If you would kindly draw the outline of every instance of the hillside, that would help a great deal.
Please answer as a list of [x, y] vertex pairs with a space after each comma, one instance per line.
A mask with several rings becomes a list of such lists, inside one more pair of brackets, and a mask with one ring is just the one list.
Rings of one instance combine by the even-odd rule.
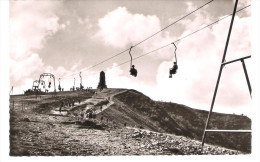
[[[157, 102], [137, 91], [124, 89], [106, 89], [96, 94], [92, 91], [86, 91], [64, 92], [54, 94], [50, 93], [37, 98], [33, 95], [10, 96], [10, 155], [15, 156], [34, 155], [143, 155], [153, 155], [218, 154], [241, 154], [250, 152], [250, 147], [251, 137], [244, 134], [237, 135], [231, 134], [213, 134], [207, 137], [205, 148], [201, 150], [200, 145], [207, 112], [190, 108], [183, 105], [172, 103]], [[251, 120], [245, 116], [229, 115], [214, 113], [212, 117], [211, 127], [224, 129], [228, 128], [233, 129], [250, 129], [251, 124]], [[91, 118], [87, 117], [84, 112], [93, 111], [95, 115]], [[65, 104], [60, 113], [59, 108], [62, 101]], [[73, 100], [74, 104], [70, 104]]]
[[[101, 113], [106, 117], [114, 118], [115, 122], [123, 124], [125, 122], [129, 125], [133, 126], [142, 127], [154, 131], [165, 133], [172, 133], [178, 135], [180, 135], [201, 141], [208, 113], [208, 112], [187, 107], [187, 106], [174, 103], [157, 102], [152, 100], [148, 97], [137, 91], [133, 90], [128, 91], [115, 96], [114, 99], [116, 104], [112, 105], [109, 109]], [[209, 143], [218, 145], [233, 149], [240, 150], [246, 152], [251, 152], [251, 134], [227, 133], [212, 133], [207, 135], [206, 142]], [[213, 113], [211, 119], [209, 127], [211, 129], [251, 129], [251, 120], [245, 116], [229, 114]]]

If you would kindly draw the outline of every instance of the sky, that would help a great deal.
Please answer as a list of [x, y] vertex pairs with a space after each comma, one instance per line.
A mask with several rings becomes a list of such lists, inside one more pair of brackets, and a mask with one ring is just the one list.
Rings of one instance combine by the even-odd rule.
[[[122, 88], [135, 89], [155, 100], [171, 102], [182, 104], [198, 109], [209, 110], [217, 78], [229, 28], [231, 17], [225, 19], [195, 34], [176, 42], [178, 63], [179, 68], [176, 75], [169, 79], [169, 70], [175, 61], [174, 54], [174, 46], [170, 45], [162, 49], [132, 61], [138, 71], [138, 76], [134, 77], [129, 74], [130, 63], [119, 65], [130, 59], [128, 51], [112, 59], [92, 68], [91, 67], [114, 55], [127, 49], [141, 41], [204, 4], [209, 0], [197, 0], [193, 1], [183, 0], [133, 0], [129, 1], [109, 0], [96, 1], [92, 0], [37, 1], [29, 0], [25, 1], [11, 0], [10, 5], [9, 29], [10, 49], [9, 58], [10, 56], [9, 82], [14, 94], [21, 94], [26, 90], [32, 88], [33, 81], [38, 80], [41, 73], [53, 73], [56, 78], [56, 87], [58, 83], [58, 78], [61, 78], [60, 85], [65, 90], [69, 90], [73, 85], [75, 79], [77, 88], [80, 83], [79, 72], [81, 72], [84, 87], [97, 87], [99, 79], [99, 73], [103, 70], [106, 74], [107, 88]], [[231, 14], [233, 10], [234, 0], [215, 0], [186, 18], [164, 30], [153, 37], [133, 48], [131, 52], [134, 58], [177, 40], [227, 15]], [[251, 115], [252, 104], [241, 62], [237, 62], [226, 66], [223, 70], [215, 104], [214, 111], [226, 113], [231, 113]], [[236, 14], [226, 58], [226, 61], [246, 56], [251, 55], [251, 9], [250, 7]], [[250, 80], [254, 72], [252, 68], [252, 59], [245, 60]], [[241, 0], [238, 5], [238, 9], [251, 4], [250, 0]], [[49, 78], [44, 78], [47, 85]], [[54, 91], [52, 86], [48, 91]]]

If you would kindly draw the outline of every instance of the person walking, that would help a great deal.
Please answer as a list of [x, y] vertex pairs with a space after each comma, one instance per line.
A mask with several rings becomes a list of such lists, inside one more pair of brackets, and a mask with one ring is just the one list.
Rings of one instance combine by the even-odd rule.
[[60, 114], [62, 110], [63, 105], [64, 107], [64, 103], [65, 102], [61, 101], [60, 107], [59, 110]]

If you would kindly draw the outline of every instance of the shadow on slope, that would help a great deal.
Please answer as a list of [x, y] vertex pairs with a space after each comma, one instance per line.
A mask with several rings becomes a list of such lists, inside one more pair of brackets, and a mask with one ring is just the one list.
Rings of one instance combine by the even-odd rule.
[[[118, 124], [121, 125], [127, 124], [129, 126], [138, 127], [142, 127], [146, 129], [163, 133], [171, 133], [188, 137], [192, 139], [201, 140], [203, 133], [208, 113], [207, 111], [199, 110], [190, 108], [184, 105], [173, 103], [159, 102], [151, 100], [150, 98], [137, 91], [133, 90], [128, 91], [123, 93], [115, 96], [114, 97], [115, 104], [101, 113], [101, 115], [114, 121]], [[229, 133], [213, 133], [207, 135], [206, 142], [212, 144], [222, 146], [227, 148], [239, 150], [247, 153], [251, 152], [251, 134]], [[211, 129], [251, 129], [251, 121], [248, 117], [244, 116], [218, 113], [213, 113], [212, 116], [209, 127]]]

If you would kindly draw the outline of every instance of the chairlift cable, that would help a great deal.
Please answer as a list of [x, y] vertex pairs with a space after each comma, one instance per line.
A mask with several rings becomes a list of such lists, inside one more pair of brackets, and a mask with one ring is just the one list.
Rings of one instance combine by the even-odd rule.
[[[172, 44], [173, 43], [168, 43], [170, 44], [167, 44], [158, 48], [153, 50], [149, 52], [134, 58], [132, 59], [134, 60], [138, 59], [146, 55], [148, 55], [159, 50], [168, 46]], [[127, 60], [129, 61], [126, 61], [115, 66], [116, 67], [120, 66], [129, 62], [131, 60]]]
[[[212, 0], [208, 2], [196, 9], [182, 17], [172, 23], [168, 25], [162, 29], [160, 30], [148, 37], [134, 45], [132, 46], [135, 47], [146, 41], [159, 33], [173, 25], [185, 18], [202, 8], [210, 3], [214, 1], [215, 0]], [[111, 60], [111, 59], [116, 57], [130, 50], [130, 48], [127, 49], [112, 56], [94, 65], [90, 67], [83, 71], [85, 71], [91, 69], [109, 60]], [[63, 77], [63, 78], [72, 76], [77, 74], [78, 73], [73, 73], [73, 74], [66, 76]]]
[[[230, 15], [227, 15], [221, 18], [216, 21], [211, 23], [212, 24], [208, 24], [208, 25], [204, 27], [189, 34], [185, 36], [180, 38], [181, 39], [176, 40], [175, 43], [185, 38], [190, 36], [191, 35], [192, 35], [208, 27], [220, 21], [222, 21], [222, 20], [227, 18], [228, 17], [232, 16], [232, 14], [228, 14]], [[237, 13], [251, 6], [252, 5], [248, 5], [238, 10], [237, 9]]]
[[214, 1], [215, 0], [212, 0], [208, 2], [198, 8], [194, 10], [188, 14], [180, 18], [167, 26], [157, 32], [150, 36], [138, 43], [133, 46], [134, 47], [138, 46], [140, 44], [156, 35], [169, 27], [175, 24], [181, 20], [187, 17], [197, 11], [210, 3]]
[[[232, 14], [228, 14], [230, 15], [227, 15], [207, 25], [199, 29], [184, 36], [174, 41], [174, 44], [175, 43], [181, 41], [181, 40], [186, 38], [204, 29], [217, 23], [218, 22], [219, 22], [231, 16], [232, 16]], [[134, 58], [132, 59], [135, 60], [145, 56], [157, 51], [168, 46], [172, 44], [173, 42], [168, 44], [167, 44], [151, 51], [149, 52]], [[252, 5], [248, 5], [236, 11], [237, 13], [251, 6]], [[124, 62], [123, 62], [115, 66], [116, 67], [120, 66], [129, 62], [129, 60]], [[103, 63], [104, 61], [105, 63], [105, 59], [102, 63], [101, 61], [100, 63], [93, 66], [85, 70], [91, 69], [91, 68], [99, 65]], [[121, 53], [125, 52], [129, 50], [130, 50], [130, 48], [122, 52]], [[72, 75], [69, 75], [72, 76], [76, 74], [76, 73]], [[68, 77], [69, 77], [69, 76], [65, 76]]]
[[[207, 25], [202, 28], [195, 31], [180, 38], [174, 41], [174, 44], [175, 43], [194, 34], [212, 25], [213, 25], [218, 22], [230, 16], [232, 16], [232, 14], [225, 16], [218, 20]], [[133, 60], [135, 60], [150, 54], [159, 50], [168, 46], [172, 44], [173, 42], [168, 44], [167, 44], [151, 51], [141, 55], [137, 57], [133, 58]], [[239, 10], [236, 11], [239, 12], [251, 6], [252, 5], [247, 5], [249, 6], [246, 6], [242, 8]], [[116, 67], [120, 66], [129, 62], [129, 60], [124, 62], [123, 62], [119, 64], [116, 66], [114, 67]]]

